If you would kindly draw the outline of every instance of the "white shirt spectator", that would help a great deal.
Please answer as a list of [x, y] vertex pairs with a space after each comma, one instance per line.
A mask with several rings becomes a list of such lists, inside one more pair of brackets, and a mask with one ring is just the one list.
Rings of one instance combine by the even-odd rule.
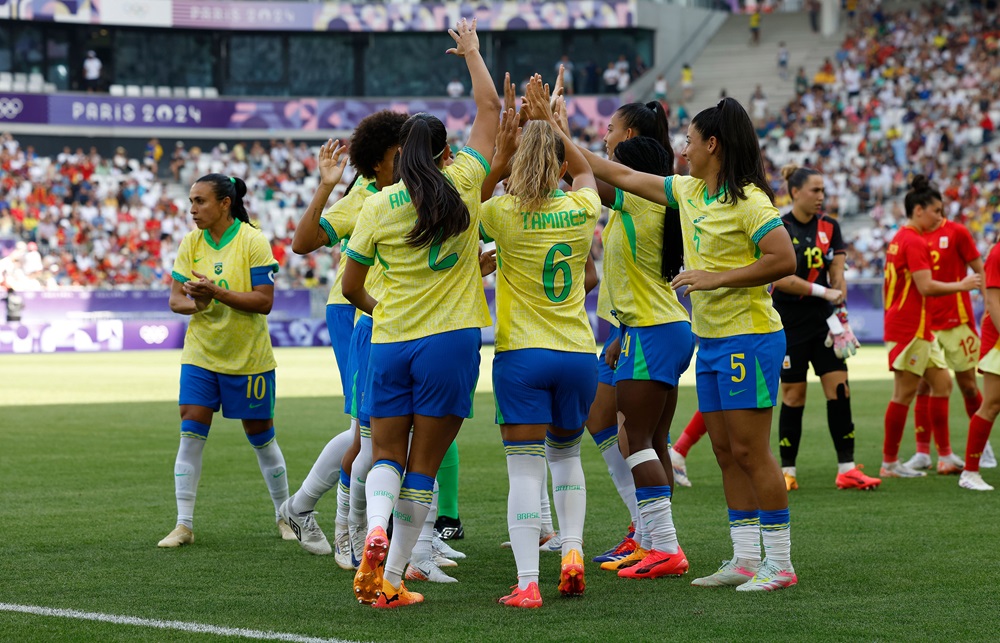
[[459, 98], [465, 94], [465, 88], [463, 84], [457, 79], [453, 79], [448, 83], [447, 88], [447, 93], [449, 97], [455, 98]]

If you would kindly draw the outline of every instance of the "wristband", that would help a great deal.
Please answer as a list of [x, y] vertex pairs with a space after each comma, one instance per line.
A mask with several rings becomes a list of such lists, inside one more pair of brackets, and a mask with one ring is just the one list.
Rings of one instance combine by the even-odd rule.
[[816, 297], [824, 297], [827, 291], [827, 288], [813, 282], [810, 286], [811, 290], [810, 295]]

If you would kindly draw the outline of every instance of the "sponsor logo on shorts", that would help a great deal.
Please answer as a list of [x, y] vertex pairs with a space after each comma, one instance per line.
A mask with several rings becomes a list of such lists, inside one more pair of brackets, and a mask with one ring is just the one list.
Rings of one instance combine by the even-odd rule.
[[740, 394], [746, 391], [748, 389], [745, 388], [737, 390], [732, 390], [732, 388], [729, 392], [729, 396], [732, 397]]
[[254, 409], [260, 407], [262, 404], [262, 402], [257, 402], [259, 403], [253, 403], [249, 405], [250, 410], [251, 409]]
[[784, 358], [782, 365], [782, 369], [790, 369], [791, 367], [790, 357], [787, 354]]

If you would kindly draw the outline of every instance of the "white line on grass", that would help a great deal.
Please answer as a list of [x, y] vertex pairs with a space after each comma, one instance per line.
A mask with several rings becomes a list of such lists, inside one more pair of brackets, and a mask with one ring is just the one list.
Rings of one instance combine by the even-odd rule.
[[311, 637], [294, 634], [238, 628], [230, 628], [190, 622], [158, 620], [66, 609], [60, 609], [37, 606], [0, 603], [0, 611], [105, 622], [121, 625], [127, 625], [233, 637], [240, 637], [263, 640], [286, 641], [292, 643], [352, 643], [350, 640]]

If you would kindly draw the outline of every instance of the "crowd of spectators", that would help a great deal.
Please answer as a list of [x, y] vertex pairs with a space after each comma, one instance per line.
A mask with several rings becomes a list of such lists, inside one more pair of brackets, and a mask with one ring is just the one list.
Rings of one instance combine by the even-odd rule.
[[[945, 192], [947, 215], [969, 226], [985, 251], [1000, 229], [1000, 153], [994, 129], [1000, 120], [1000, 20], [995, 12], [979, 12], [946, 4], [886, 13], [877, 7], [859, 13], [835, 60], [829, 60], [811, 79], [800, 69], [796, 78], [797, 98], [759, 125], [765, 160], [781, 208], [790, 203], [778, 170], [785, 163], [809, 164], [823, 172], [827, 180], [827, 210], [844, 218], [849, 243], [848, 278], [880, 277], [883, 269], [884, 245], [904, 220], [900, 199], [914, 173], [928, 174]], [[210, 146], [178, 144], [169, 154], [169, 169], [158, 141], [151, 139], [143, 158], [133, 158], [121, 147], [109, 158], [79, 149], [44, 158], [5, 133], [0, 139], [0, 284], [21, 291], [65, 286], [112, 287], [167, 287], [179, 240], [191, 229], [186, 187], [199, 176], [213, 172], [245, 177], [248, 187], [247, 208], [270, 240], [281, 269], [276, 280], [278, 287], [314, 287], [330, 283], [339, 260], [337, 252], [318, 252], [302, 258], [289, 251], [295, 224], [316, 187], [315, 150], [305, 143], [278, 140]], [[604, 151], [598, 123], [574, 123], [574, 138], [596, 151]], [[682, 149], [686, 114], [677, 117], [675, 150]], [[454, 131], [451, 142], [457, 150], [467, 132]], [[594, 251], [600, 254], [599, 229]], [[678, 155], [679, 173], [687, 171]], [[331, 198], [343, 195], [342, 184]]]

